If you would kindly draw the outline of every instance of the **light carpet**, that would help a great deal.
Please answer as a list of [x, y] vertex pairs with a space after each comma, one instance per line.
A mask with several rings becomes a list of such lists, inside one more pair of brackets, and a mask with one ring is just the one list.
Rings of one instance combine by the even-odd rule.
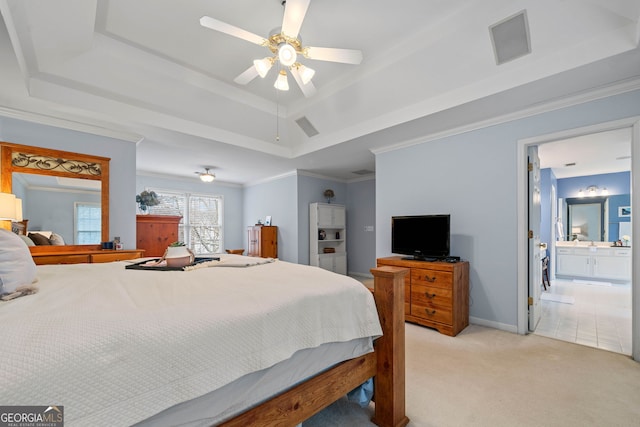
[[568, 304], [574, 304], [575, 302], [575, 297], [571, 296], [555, 294], [546, 293], [542, 293], [541, 298], [543, 300], [553, 302]]
[[[456, 337], [448, 337], [430, 329], [406, 323], [406, 411], [411, 427], [488, 426], [496, 427], [614, 426], [640, 426], [640, 364], [624, 355], [535, 335], [519, 335], [471, 324]], [[342, 401], [303, 423], [303, 427], [374, 426], [369, 421], [370, 407], [364, 410]]]

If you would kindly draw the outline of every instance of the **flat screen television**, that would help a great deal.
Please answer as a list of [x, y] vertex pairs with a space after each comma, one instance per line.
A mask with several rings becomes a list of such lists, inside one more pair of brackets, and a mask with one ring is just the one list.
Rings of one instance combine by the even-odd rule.
[[438, 214], [436, 215], [396, 216], [392, 217], [392, 233], [391, 237], [392, 245], [392, 252], [396, 254], [411, 255], [404, 259], [429, 260], [435, 260], [445, 258], [450, 254], [450, 214]]

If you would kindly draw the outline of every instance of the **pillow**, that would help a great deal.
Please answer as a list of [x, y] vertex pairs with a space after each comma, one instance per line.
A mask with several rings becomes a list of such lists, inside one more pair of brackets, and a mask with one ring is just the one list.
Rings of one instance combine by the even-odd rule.
[[29, 249], [23, 240], [16, 234], [4, 229], [0, 229], [0, 294], [9, 293], [14, 292], [17, 287], [24, 285], [31, 285], [36, 279], [37, 270]]
[[37, 233], [29, 233], [28, 236], [36, 245], [51, 245], [51, 244], [48, 238], [41, 234]]
[[62, 236], [55, 233], [52, 233], [50, 238], [49, 239], [50, 244], [53, 245], [66, 245]]
[[27, 246], [35, 246], [35, 243], [30, 238], [25, 235], [19, 235], [20, 238], [24, 241]]

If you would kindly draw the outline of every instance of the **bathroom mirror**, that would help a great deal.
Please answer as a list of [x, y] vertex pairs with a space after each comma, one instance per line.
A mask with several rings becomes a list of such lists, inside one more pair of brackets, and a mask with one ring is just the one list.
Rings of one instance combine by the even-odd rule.
[[565, 231], [567, 240], [589, 241], [600, 242], [608, 241], [608, 221], [606, 221], [608, 209], [607, 197], [586, 197], [584, 198], [567, 198], [566, 203], [567, 207], [566, 211], [567, 225]]

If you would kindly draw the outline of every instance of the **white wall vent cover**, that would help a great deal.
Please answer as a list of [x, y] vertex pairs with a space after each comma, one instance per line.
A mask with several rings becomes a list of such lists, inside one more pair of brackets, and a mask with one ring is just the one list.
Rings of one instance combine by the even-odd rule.
[[531, 53], [531, 47], [528, 23], [526, 9], [514, 15], [503, 20], [489, 27], [492, 42], [497, 65], [499, 65], [525, 55]]
[[316, 135], [320, 133], [316, 130], [316, 129], [306, 117], [307, 116], [304, 116], [294, 121], [298, 124], [298, 125], [305, 133], [308, 137], [311, 137]]

